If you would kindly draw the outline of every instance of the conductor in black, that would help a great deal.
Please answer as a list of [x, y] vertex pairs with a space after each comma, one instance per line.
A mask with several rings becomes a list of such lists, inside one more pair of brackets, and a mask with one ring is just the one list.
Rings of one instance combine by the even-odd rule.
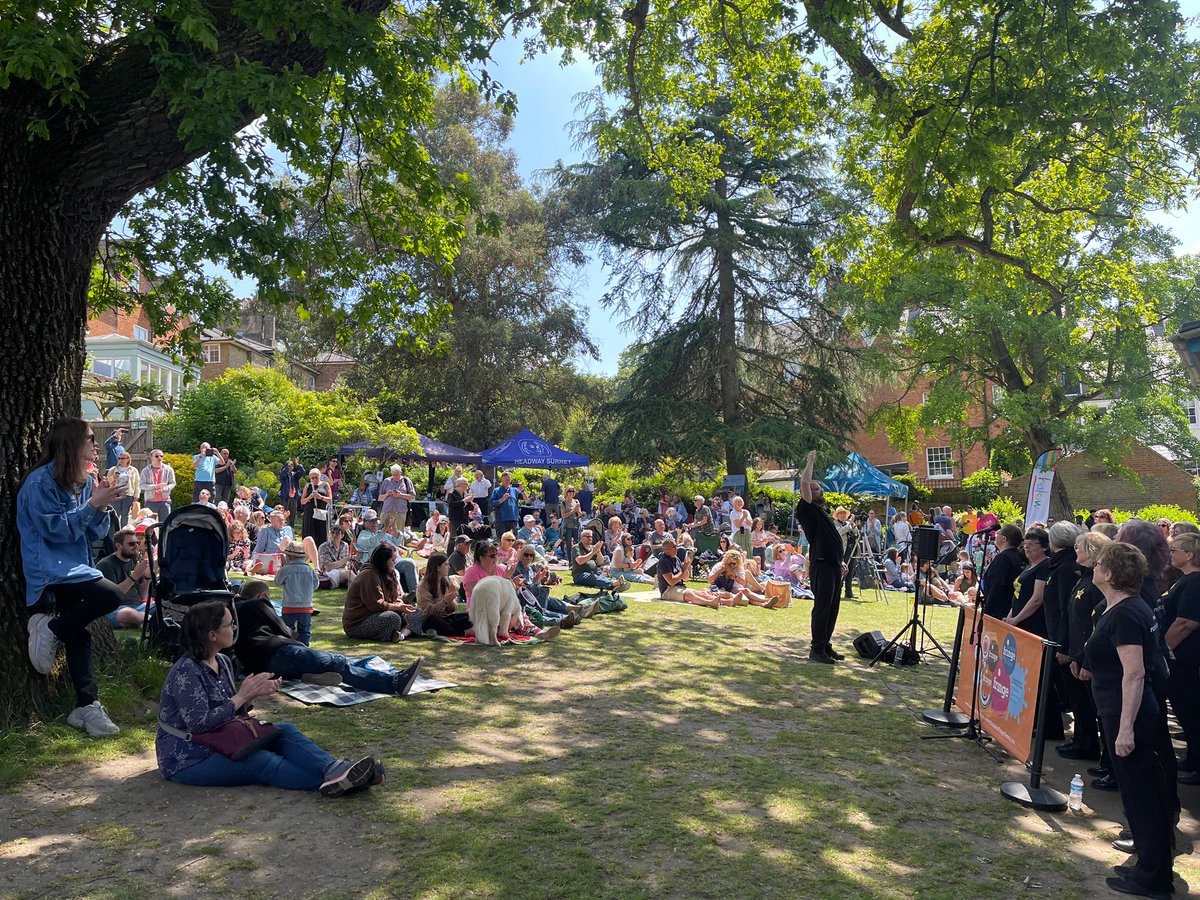
[[836, 623], [840, 606], [842, 581], [848, 569], [843, 560], [844, 546], [826, 506], [822, 488], [812, 477], [816, 451], [812, 451], [808, 455], [801, 479], [801, 496], [796, 505], [795, 516], [809, 542], [809, 564], [810, 584], [814, 597], [812, 617], [810, 659], [821, 663], [832, 664], [845, 658], [835, 651], [830, 642]]

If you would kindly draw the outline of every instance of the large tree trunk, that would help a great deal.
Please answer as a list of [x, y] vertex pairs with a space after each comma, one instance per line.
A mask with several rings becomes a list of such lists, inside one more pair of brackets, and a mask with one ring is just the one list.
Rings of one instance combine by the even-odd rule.
[[47, 428], [61, 416], [79, 416], [88, 284], [102, 225], [76, 206], [66, 207], [52, 184], [41, 183], [32, 173], [29, 158], [38, 148], [29, 144], [20, 121], [0, 122], [0, 239], [6, 250], [0, 254], [0, 298], [9, 316], [9, 326], [0, 330], [0, 382], [5, 388], [4, 416], [0, 416], [0, 571], [0, 677], [0, 721], [21, 720], [41, 709], [48, 694], [49, 681], [32, 670], [27, 658], [25, 585], [21, 576], [20, 545], [15, 525], [17, 492], [22, 478], [36, 463]]
[[[716, 192], [719, 198], [716, 214], [717, 222], [716, 256], [717, 274], [718, 342], [718, 368], [721, 414], [726, 429], [736, 429], [741, 426], [740, 403], [741, 387], [739, 373], [739, 356], [737, 337], [735, 262], [736, 234], [732, 224], [727, 203], [729, 190], [723, 177], [716, 183]], [[727, 437], [724, 448], [727, 474], [745, 476], [747, 465], [746, 456]]]

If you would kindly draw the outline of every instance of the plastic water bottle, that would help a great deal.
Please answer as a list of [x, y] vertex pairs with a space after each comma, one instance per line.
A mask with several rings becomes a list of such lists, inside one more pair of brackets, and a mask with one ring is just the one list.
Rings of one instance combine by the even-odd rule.
[[1076, 774], [1070, 784], [1070, 789], [1068, 801], [1069, 809], [1074, 812], [1079, 812], [1082, 807], [1083, 790], [1084, 784], [1080, 774]]

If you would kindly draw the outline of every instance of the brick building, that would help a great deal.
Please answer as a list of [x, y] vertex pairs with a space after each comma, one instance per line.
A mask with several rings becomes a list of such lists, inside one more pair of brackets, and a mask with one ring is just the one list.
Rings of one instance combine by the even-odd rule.
[[[1123, 465], [1138, 475], [1138, 482], [1109, 474], [1103, 462], [1087, 454], [1080, 453], [1065, 457], [1056, 466], [1056, 478], [1061, 479], [1066, 487], [1071, 504], [1076, 509], [1113, 508], [1135, 511], [1150, 504], [1162, 503], [1178, 505], [1191, 511], [1197, 508], [1197, 492], [1192, 477], [1178, 465], [1154, 449], [1136, 444], [1123, 461]], [[1028, 493], [1029, 473], [1012, 480], [1002, 492], [1023, 505]]]
[[[202, 350], [202, 366], [200, 372], [200, 382], [209, 381], [219, 377], [226, 369], [250, 366], [267, 368], [273, 365], [278, 351], [276, 347], [241, 333], [217, 329], [206, 329], [201, 332]], [[314, 365], [288, 360], [288, 374], [292, 381], [305, 390], [316, 390], [320, 370]]]
[[324, 392], [330, 390], [338, 378], [354, 369], [358, 363], [357, 359], [337, 351], [327, 351], [320, 354], [308, 364], [317, 369], [316, 390]]
[[[858, 452], [875, 466], [891, 474], [911, 474], [931, 487], [953, 487], [961, 484], [962, 479], [988, 465], [989, 452], [985, 440], [969, 445], [955, 443], [945, 432], [936, 429], [918, 431], [919, 447], [914, 453], [903, 453], [892, 447], [882, 427], [873, 434], [861, 425], [851, 437], [850, 448]], [[923, 402], [930, 388], [930, 379], [921, 379], [907, 392], [899, 386], [885, 385], [878, 389], [866, 406], [872, 408], [885, 404], [914, 409]], [[996, 419], [993, 405], [995, 388], [989, 386], [987, 399], [982, 396], [968, 410], [968, 424], [975, 429], [985, 426], [988, 437], [998, 433], [1003, 424]]]

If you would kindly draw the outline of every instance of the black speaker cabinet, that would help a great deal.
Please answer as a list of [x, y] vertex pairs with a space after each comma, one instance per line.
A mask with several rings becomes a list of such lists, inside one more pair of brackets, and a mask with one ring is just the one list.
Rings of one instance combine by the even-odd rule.
[[881, 631], [874, 631], [861, 634], [853, 641], [853, 646], [862, 659], [871, 660], [875, 658], [886, 643], [886, 639]]
[[922, 525], [916, 527], [913, 531], [913, 553], [919, 560], [933, 560], [938, 557], [942, 533], [937, 526]]

